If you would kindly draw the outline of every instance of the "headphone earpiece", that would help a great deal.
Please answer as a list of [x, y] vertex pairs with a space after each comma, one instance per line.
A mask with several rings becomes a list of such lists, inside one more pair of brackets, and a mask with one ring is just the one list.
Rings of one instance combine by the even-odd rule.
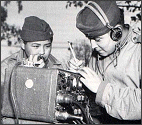
[[116, 28], [111, 29], [110, 36], [113, 41], [119, 41], [121, 39], [122, 35], [122, 29], [120, 27], [116, 27]]
[[[122, 30], [120, 26], [116, 27], [111, 26], [109, 21], [106, 15], [99, 5], [95, 2], [93, 1], [89, 2], [85, 7], [86, 7], [93, 11], [100, 20], [104, 25], [105, 26], [106, 26], [111, 30], [110, 35], [111, 39], [114, 41], [119, 41], [121, 39], [122, 35]], [[93, 5], [97, 8], [95, 8], [90, 4], [95, 4]]]

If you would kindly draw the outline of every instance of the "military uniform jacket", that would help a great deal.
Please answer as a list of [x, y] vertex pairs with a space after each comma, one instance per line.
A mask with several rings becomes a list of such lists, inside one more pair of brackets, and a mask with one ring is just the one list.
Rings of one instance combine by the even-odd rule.
[[97, 73], [102, 80], [102, 82], [99, 87], [97, 93], [95, 101], [98, 104], [105, 108], [107, 113], [113, 117], [122, 120], [140, 120], [141, 118], [141, 36], [140, 36], [131, 28], [129, 28], [129, 32], [127, 37], [123, 43], [125, 44], [123, 44], [119, 53], [117, 57], [117, 52], [115, 55], [111, 55], [108, 57], [103, 59], [99, 59], [95, 58], [98, 56], [92, 57], [90, 62], [89, 67], [97, 72]]

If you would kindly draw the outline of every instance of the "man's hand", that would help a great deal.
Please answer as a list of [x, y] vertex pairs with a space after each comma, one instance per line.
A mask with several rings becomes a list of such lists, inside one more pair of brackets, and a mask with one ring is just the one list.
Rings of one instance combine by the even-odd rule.
[[77, 60], [79, 59], [76, 60], [72, 59], [68, 62], [69, 70], [70, 70], [75, 72], [79, 69], [84, 66], [84, 65], [82, 60]]
[[25, 66], [30, 67], [34, 67], [43, 68], [43, 67], [45, 64], [43, 59], [38, 59], [39, 56], [37, 55], [30, 55], [29, 57], [25, 62]]
[[42, 58], [38, 59], [39, 56], [37, 55], [36, 54], [33, 58], [34, 65], [39, 68], [43, 68], [43, 67], [45, 64], [43, 59]]
[[90, 90], [95, 93], [97, 93], [98, 88], [101, 82], [101, 79], [99, 77], [94, 71], [87, 67], [86, 66], [85, 68], [82, 60], [76, 60], [76, 61], [73, 59], [72, 59], [68, 62], [69, 68], [70, 70], [76, 73], [80, 73], [82, 76], [80, 79], [81, 82]]
[[90, 90], [95, 93], [97, 93], [98, 88], [101, 82], [101, 80], [98, 76], [94, 71], [87, 67], [84, 67], [82, 68], [77, 72], [80, 73], [82, 76], [80, 79], [81, 82]]

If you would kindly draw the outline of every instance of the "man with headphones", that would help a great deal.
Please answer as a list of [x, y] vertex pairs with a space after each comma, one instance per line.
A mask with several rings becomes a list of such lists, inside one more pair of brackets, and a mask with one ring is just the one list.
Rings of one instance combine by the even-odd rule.
[[[107, 114], [101, 117], [101, 122], [108, 123], [140, 123], [141, 117], [141, 53], [141, 46], [140, 41], [141, 43], [140, 37], [128, 24], [124, 24], [124, 16], [122, 12], [118, 7], [115, 1], [92, 1], [87, 4], [78, 14], [76, 20], [76, 27], [89, 38], [91, 43], [92, 49], [92, 55], [89, 62], [88, 67], [84, 67], [77, 70], [82, 76], [80, 79], [82, 82], [91, 92], [96, 94], [95, 102], [99, 105], [104, 108]], [[70, 69], [78, 69], [78, 64], [72, 58], [69, 62]]]

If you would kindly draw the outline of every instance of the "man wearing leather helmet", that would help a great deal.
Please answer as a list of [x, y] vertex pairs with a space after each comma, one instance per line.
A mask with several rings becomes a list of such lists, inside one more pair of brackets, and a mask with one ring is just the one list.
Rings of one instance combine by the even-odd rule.
[[[89, 90], [96, 94], [95, 102], [99, 105], [104, 108], [107, 114], [100, 119], [107, 123], [115, 123], [108, 117], [107, 113], [108, 115], [116, 120], [116, 123], [140, 123], [141, 117], [141, 53], [141, 36], [131, 28], [131, 26], [127, 24], [124, 24], [124, 19], [122, 11], [118, 7], [115, 1], [92, 1], [87, 4], [78, 14], [76, 20], [76, 27], [85, 35], [90, 39], [91, 46], [93, 51], [92, 56], [89, 63], [89, 67], [84, 67], [77, 70], [83, 77], [80, 79]], [[79, 64], [72, 59], [69, 63], [71, 69], [78, 69]]]

